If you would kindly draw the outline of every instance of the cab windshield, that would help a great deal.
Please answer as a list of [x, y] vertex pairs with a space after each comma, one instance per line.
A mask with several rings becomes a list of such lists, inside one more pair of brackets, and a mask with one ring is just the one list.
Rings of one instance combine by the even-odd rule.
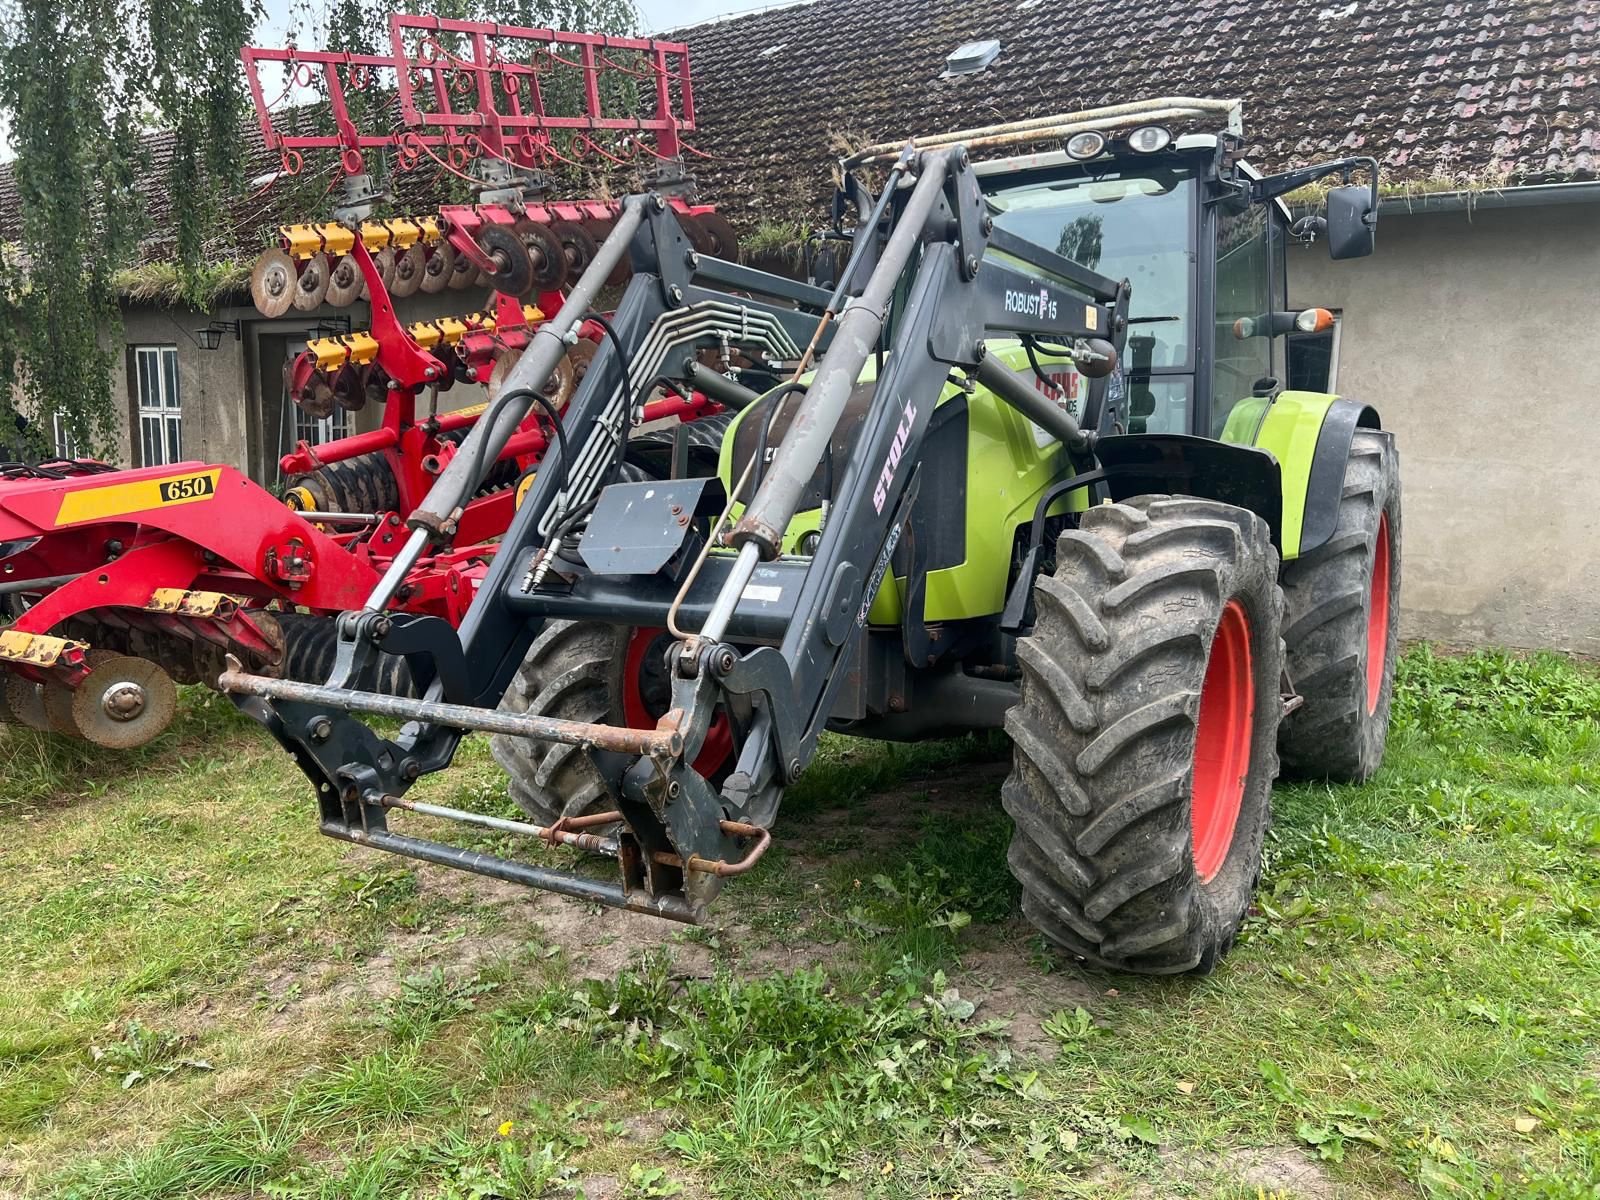
[[1141, 170], [1108, 170], [1096, 176], [1026, 184], [995, 190], [988, 195], [997, 226], [1111, 278], [1131, 281], [1131, 334], [1154, 339], [1150, 368], [1192, 369], [1190, 208], [1195, 181], [1191, 171], [1155, 166]]

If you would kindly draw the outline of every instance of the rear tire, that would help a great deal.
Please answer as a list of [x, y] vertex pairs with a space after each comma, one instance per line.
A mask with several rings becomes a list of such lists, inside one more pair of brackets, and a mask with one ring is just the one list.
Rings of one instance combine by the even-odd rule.
[[1056, 571], [1036, 584], [1037, 624], [1017, 648], [1023, 671], [1020, 703], [1006, 715], [1015, 761], [1001, 796], [1016, 825], [1008, 860], [1023, 889], [1022, 910], [1045, 935], [1078, 957], [1101, 966], [1151, 975], [1210, 970], [1232, 944], [1258, 880], [1276, 762], [1282, 647], [1278, 562], [1266, 523], [1250, 512], [1215, 502], [1187, 498], [1145, 497], [1092, 508], [1058, 542]]
[[1355, 433], [1346, 470], [1337, 526], [1328, 542], [1284, 566], [1281, 579], [1286, 605], [1284, 636], [1290, 680], [1305, 702], [1284, 721], [1280, 734], [1280, 751], [1286, 775], [1346, 782], [1366, 781], [1379, 767], [1384, 757], [1397, 652], [1402, 523], [1398, 457], [1392, 434], [1359, 428]]

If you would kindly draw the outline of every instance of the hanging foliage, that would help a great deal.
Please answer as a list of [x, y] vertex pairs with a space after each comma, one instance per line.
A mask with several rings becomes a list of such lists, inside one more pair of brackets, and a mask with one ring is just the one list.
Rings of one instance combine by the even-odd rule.
[[[10, 165], [20, 201], [20, 223], [0, 234], [0, 458], [15, 448], [14, 416], [27, 414], [33, 453], [47, 452], [53, 417], [79, 450], [116, 457], [124, 418], [113, 402], [112, 373], [124, 365], [114, 278], [142, 258], [172, 265], [179, 296], [200, 297], [215, 274], [213, 232], [226, 233], [225, 249], [236, 249], [228, 209], [244, 185], [246, 97], [238, 57], [262, 14], [262, 0], [0, 0], [0, 121], [15, 157]], [[332, 0], [326, 5], [294, 0], [289, 13], [298, 44], [361, 52], [387, 49], [389, 14], [407, 10], [526, 26], [631, 34], [638, 23], [632, 0]], [[283, 189], [310, 191], [302, 219], [331, 204], [325, 173], [309, 171]], [[620, 103], [637, 104], [636, 86], [622, 74], [608, 85], [634, 89]], [[352, 106], [388, 104], [382, 94], [352, 96]], [[550, 107], [564, 107], [557, 80]]]
[[[20, 409], [34, 420], [29, 432], [35, 449], [43, 449], [55, 414], [79, 448], [107, 453], [119, 442], [119, 418], [112, 403], [111, 372], [122, 357], [112, 275], [129, 262], [144, 230], [147, 205], [170, 206], [175, 237], [173, 257], [184, 271], [201, 267], [206, 230], [237, 172], [238, 124], [243, 98], [236, 53], [259, 15], [256, 0], [151, 0], [109, 5], [98, 0], [7, 0], [0, 4], [0, 111], [15, 157], [11, 167], [20, 202], [20, 223], [3, 282], [16, 333], [15, 356], [5, 355], [18, 387], [5, 387], [6, 418]], [[146, 172], [164, 195], [142, 196], [134, 181]], [[146, 136], [158, 128], [172, 131], [166, 139]]]

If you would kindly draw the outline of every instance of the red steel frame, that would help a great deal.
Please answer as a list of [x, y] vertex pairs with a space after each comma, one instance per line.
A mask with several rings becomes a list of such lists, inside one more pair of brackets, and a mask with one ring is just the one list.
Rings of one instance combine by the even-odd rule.
[[[370, 251], [358, 235], [349, 251], [368, 284], [377, 354], [372, 363], [391, 383], [381, 428], [314, 447], [302, 442], [279, 465], [291, 477], [363, 455], [382, 453], [397, 485], [398, 512], [378, 514], [376, 525], [350, 533], [295, 511], [232, 467], [197, 462], [50, 477], [10, 474], [0, 481], [0, 541], [16, 548], [0, 565], [0, 580], [41, 580], [40, 599], [8, 625], [18, 633], [45, 634], [83, 613], [139, 609], [156, 628], [181, 627], [180, 619], [151, 609], [161, 588], [226, 595], [229, 637], [266, 652], [249, 620], [232, 620], [235, 602], [246, 611], [275, 603], [329, 614], [361, 606], [405, 538], [404, 514], [414, 509], [457, 448], [439, 436], [473, 424], [475, 409], [416, 419], [417, 394], [450, 378], [450, 353], [481, 369], [501, 352], [523, 349], [531, 333], [520, 300], [495, 293], [492, 332], [485, 323], [433, 354], [400, 322]], [[304, 150], [338, 148], [346, 175], [364, 171], [364, 150], [391, 150], [400, 169], [409, 170], [437, 147], [456, 171], [483, 154], [529, 169], [560, 157], [547, 131], [570, 131], [579, 145], [606, 155], [589, 133], [631, 133], [635, 145], [663, 159], [677, 159], [695, 122], [687, 47], [679, 43], [397, 15], [390, 22], [391, 56], [244, 47], [241, 55], [267, 147], [280, 153], [285, 174], [301, 170]], [[452, 547], [420, 561], [396, 596], [395, 605], [459, 622], [515, 506], [515, 490], [508, 488], [472, 500], [460, 517]], [[493, 269], [474, 236], [485, 223], [601, 219], [617, 214], [614, 201], [587, 200], [523, 205], [452, 205], [440, 209], [442, 232], [478, 266]], [[285, 63], [295, 83], [310, 84], [319, 67], [338, 133], [331, 135], [286, 134], [275, 127], [257, 69], [262, 62]], [[599, 83], [605, 71], [644, 74], [608, 57], [608, 52], [642, 55], [654, 83], [655, 117], [607, 116]], [[351, 118], [345, 90], [369, 87], [379, 71], [393, 71], [406, 129], [362, 133]], [[583, 113], [563, 118], [546, 113], [540, 77], [561, 66], [583, 71]], [[53, 669], [10, 660], [0, 668], [75, 685], [86, 670], [82, 648], [71, 642]], [[543, 456], [547, 439], [532, 417], [498, 456], [524, 469]], [[645, 405], [643, 420], [692, 419], [719, 407], [698, 393]], [[178, 501], [152, 499], [160, 481], [209, 477], [212, 492]], [[308, 351], [296, 363], [293, 378], [303, 385], [318, 367]], [[67, 498], [103, 488], [80, 516]], [[476, 95], [475, 111], [455, 111], [453, 95]], [[674, 207], [692, 215], [712, 209], [674, 198]], [[540, 295], [541, 311], [559, 308], [561, 294]], [[525, 63], [504, 57], [506, 44], [527, 50]], [[457, 57], [448, 41], [467, 43], [471, 57]], [[419, 105], [419, 87], [431, 94], [432, 110]], [[652, 133], [659, 148], [650, 151], [638, 134]]]
[[[686, 148], [679, 135], [696, 127], [687, 45], [675, 42], [396, 14], [390, 17], [390, 55], [253, 47], [242, 48], [241, 55], [266, 146], [280, 153], [285, 174], [299, 172], [307, 149], [339, 149], [344, 172], [354, 175], [365, 170], [364, 150], [392, 150], [398, 169], [412, 170], [424, 155], [443, 149], [446, 164], [457, 171], [484, 154], [522, 168], [539, 168], [560, 157], [547, 131], [571, 131], [578, 147], [607, 155], [588, 133], [633, 134], [634, 143], [660, 159], [677, 159]], [[292, 134], [277, 128], [259, 76], [261, 63], [284, 63], [292, 85], [310, 86], [320, 77], [336, 126], [336, 134]], [[349, 111], [347, 91], [370, 88], [380, 73], [393, 73], [404, 129], [372, 131], [358, 129]], [[651, 77], [655, 108], [653, 117], [610, 115], [604, 111], [601, 78], [608, 73]], [[547, 112], [540, 78], [563, 68], [582, 72], [583, 111], [567, 117]], [[606, 52], [640, 55], [647, 68], [640, 70], [610, 58]], [[476, 108], [457, 110], [455, 97], [476, 99]], [[464, 43], [468, 52], [459, 56], [446, 45], [450, 40]], [[656, 148], [643, 147], [642, 133], [653, 134]], [[426, 93], [432, 107], [419, 102]]]

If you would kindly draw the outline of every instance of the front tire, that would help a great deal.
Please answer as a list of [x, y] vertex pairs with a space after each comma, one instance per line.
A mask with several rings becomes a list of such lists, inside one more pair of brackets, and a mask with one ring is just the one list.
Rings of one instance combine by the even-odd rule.
[[1361, 782], [1380, 767], [1385, 751], [1397, 652], [1402, 527], [1398, 456], [1391, 433], [1358, 428], [1351, 445], [1336, 528], [1329, 541], [1284, 566], [1281, 579], [1286, 605], [1284, 636], [1290, 680], [1305, 702], [1283, 722], [1279, 744], [1285, 773], [1302, 778], [1324, 778], [1340, 782]]
[[1077, 957], [1101, 965], [1148, 975], [1210, 970], [1233, 943], [1258, 877], [1274, 779], [1282, 654], [1277, 559], [1266, 523], [1244, 509], [1191, 498], [1145, 497], [1089, 509], [1079, 528], [1060, 536], [1055, 572], [1036, 584], [1037, 624], [1017, 648], [1023, 671], [1020, 703], [1005, 718], [1015, 747], [1013, 771], [1002, 789], [1003, 803], [1016, 824], [1008, 860], [1023, 889], [1022, 910], [1044, 934]]

